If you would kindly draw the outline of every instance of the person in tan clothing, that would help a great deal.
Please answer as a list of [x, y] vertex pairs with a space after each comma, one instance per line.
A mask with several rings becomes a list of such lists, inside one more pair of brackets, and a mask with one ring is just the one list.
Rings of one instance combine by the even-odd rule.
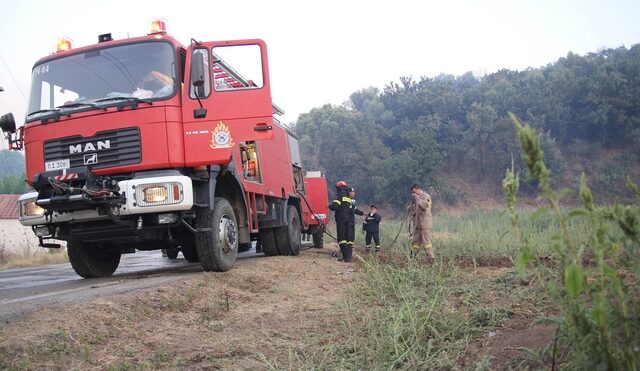
[[423, 249], [429, 262], [435, 258], [431, 240], [431, 231], [433, 222], [432, 218], [431, 209], [432, 201], [430, 195], [421, 188], [419, 184], [415, 184], [410, 187], [411, 193], [411, 200], [408, 207], [409, 219], [409, 229], [412, 240], [411, 248], [413, 253], [417, 253]]

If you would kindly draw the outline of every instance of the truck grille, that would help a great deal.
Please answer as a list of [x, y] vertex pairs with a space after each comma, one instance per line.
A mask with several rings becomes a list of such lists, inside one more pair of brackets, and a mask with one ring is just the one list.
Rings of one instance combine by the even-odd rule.
[[122, 130], [98, 133], [94, 136], [85, 138], [77, 136], [47, 141], [44, 144], [44, 158], [45, 162], [64, 159], [70, 159], [70, 168], [87, 166], [93, 169], [112, 167], [138, 163], [141, 161], [141, 146], [139, 128], [129, 128]]

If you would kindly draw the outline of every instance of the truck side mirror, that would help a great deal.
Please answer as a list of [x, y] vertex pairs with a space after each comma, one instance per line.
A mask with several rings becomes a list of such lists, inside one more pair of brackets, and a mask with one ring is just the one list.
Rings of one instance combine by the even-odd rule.
[[200, 98], [205, 96], [205, 91], [204, 87], [205, 83], [205, 70], [204, 66], [203, 55], [199, 53], [194, 53], [191, 63], [191, 72], [190, 70], [192, 84], [195, 88], [196, 97]]
[[4, 132], [11, 134], [15, 133], [16, 129], [16, 126], [14, 118], [11, 112], [6, 114], [0, 117], [0, 129]]

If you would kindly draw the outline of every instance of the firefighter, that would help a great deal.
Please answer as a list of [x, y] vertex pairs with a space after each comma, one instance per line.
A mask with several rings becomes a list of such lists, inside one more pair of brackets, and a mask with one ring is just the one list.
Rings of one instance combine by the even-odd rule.
[[423, 250], [424, 250], [427, 261], [430, 262], [434, 260], [434, 254], [430, 236], [431, 236], [432, 220], [431, 208], [432, 202], [430, 195], [421, 188], [419, 184], [415, 184], [410, 187], [411, 195], [411, 200], [407, 209], [409, 214], [409, 229], [412, 240], [411, 248], [413, 256]]
[[363, 223], [363, 228], [366, 232], [365, 239], [365, 253], [369, 254], [370, 252], [372, 238], [375, 243], [375, 252], [377, 255], [380, 251], [379, 224], [381, 220], [381, 216], [377, 212], [377, 207], [374, 205], [370, 205], [371, 211], [367, 214]]
[[334, 211], [336, 226], [338, 243], [342, 254], [341, 260], [345, 262], [350, 262], [352, 259], [352, 249], [355, 232], [355, 227], [354, 206], [351, 198], [349, 197], [350, 191], [345, 181], [338, 181], [336, 184], [336, 196], [332, 203], [328, 207]]

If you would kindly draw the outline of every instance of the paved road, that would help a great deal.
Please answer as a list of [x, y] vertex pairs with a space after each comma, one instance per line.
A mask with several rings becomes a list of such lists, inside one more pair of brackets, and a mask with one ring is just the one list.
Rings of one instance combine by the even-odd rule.
[[[203, 272], [201, 263], [188, 263], [180, 253], [177, 259], [171, 260], [162, 257], [160, 251], [141, 252], [132, 254], [123, 255], [118, 268], [112, 277], [92, 279], [84, 279], [75, 274], [69, 263], [52, 265], [33, 268], [25, 268], [0, 271], [0, 326], [25, 314], [47, 306], [54, 306], [65, 303], [85, 301], [91, 299], [160, 285], [199, 274]], [[256, 254], [254, 249], [239, 254], [239, 259], [265, 256], [261, 253]], [[243, 264], [242, 260], [236, 264]]]

